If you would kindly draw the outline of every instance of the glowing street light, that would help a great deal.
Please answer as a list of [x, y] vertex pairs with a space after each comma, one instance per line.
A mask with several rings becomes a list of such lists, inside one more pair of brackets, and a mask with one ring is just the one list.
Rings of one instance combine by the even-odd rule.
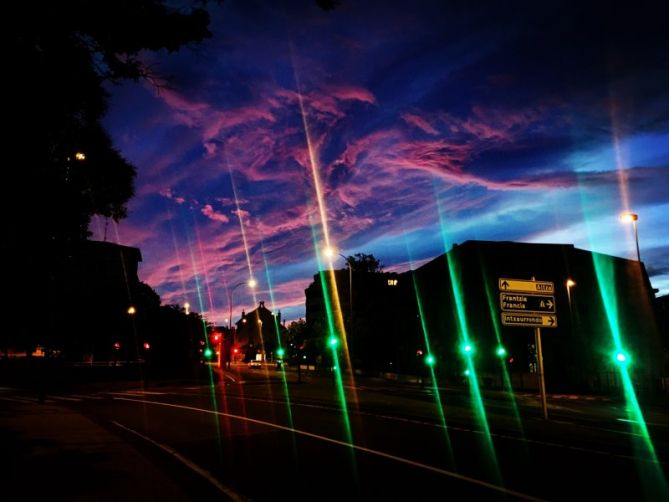
[[572, 308], [571, 297], [571, 288], [576, 285], [576, 283], [573, 279], [569, 278], [568, 278], [565, 283], [567, 289], [568, 303], [569, 309], [571, 313]]
[[349, 314], [352, 321], [353, 315], [353, 299], [352, 276], [352, 268], [350, 260], [344, 255], [338, 252], [335, 248], [331, 247], [326, 247], [323, 250], [323, 255], [331, 261], [337, 255], [343, 258], [346, 262], [349, 272]]
[[637, 259], [640, 263], [640, 254], [638, 236], [637, 226], [638, 214], [633, 213], [629, 212], [623, 212], [620, 216], [620, 220], [625, 223], [632, 223], [634, 231], [637, 254]]
[[127, 313], [130, 315], [135, 315], [136, 313], [136, 309], [135, 307], [131, 305], [127, 310]]

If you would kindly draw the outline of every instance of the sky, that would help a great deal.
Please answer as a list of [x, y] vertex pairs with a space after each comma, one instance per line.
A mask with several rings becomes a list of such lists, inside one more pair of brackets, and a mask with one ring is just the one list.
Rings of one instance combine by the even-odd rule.
[[[315, 1], [229, 1], [210, 7], [212, 39], [174, 53], [143, 53], [142, 60], [162, 79], [109, 86], [110, 104], [105, 123], [117, 149], [137, 168], [136, 195], [128, 204], [129, 217], [116, 224], [95, 218], [91, 226], [95, 238], [141, 248], [140, 278], [160, 294], [163, 304], [188, 304], [214, 324], [225, 325], [232, 302], [233, 318], [262, 301], [288, 321], [305, 316], [305, 289], [324, 263], [320, 251], [327, 241], [343, 255], [374, 254], [389, 272], [412, 269], [469, 239], [568, 244], [596, 252], [637, 259], [633, 227], [618, 220], [622, 210], [636, 212], [640, 254], [658, 294], [669, 294], [669, 44], [659, 3], [562, 5], [558, 2], [341, 1], [334, 10], [322, 10]], [[243, 284], [252, 275], [259, 283], [253, 291]], [[341, 256], [333, 267], [346, 267]]]

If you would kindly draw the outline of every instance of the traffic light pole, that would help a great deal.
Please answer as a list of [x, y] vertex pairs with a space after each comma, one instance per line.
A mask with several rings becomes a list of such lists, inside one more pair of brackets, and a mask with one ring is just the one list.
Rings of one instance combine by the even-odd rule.
[[540, 328], [536, 327], [534, 329], [538, 374], [538, 378], [543, 414], [544, 419], [548, 420], [547, 403], [545, 385], [543, 361], [541, 339], [541, 333]]

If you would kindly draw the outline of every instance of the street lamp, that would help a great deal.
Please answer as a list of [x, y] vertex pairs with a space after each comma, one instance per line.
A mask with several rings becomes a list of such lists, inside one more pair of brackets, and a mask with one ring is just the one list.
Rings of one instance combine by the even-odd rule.
[[233, 346], [236, 345], [236, 339], [235, 341], [236, 334], [233, 330], [232, 315], [233, 306], [232, 299], [232, 294], [235, 289], [245, 284], [249, 287], [253, 289], [257, 284], [256, 280], [252, 278], [245, 282], [241, 282], [232, 287], [228, 292], [229, 308], [229, 328], [232, 335]]
[[345, 259], [348, 267], [349, 273], [349, 314], [351, 322], [353, 318], [353, 299], [352, 276], [352, 269], [351, 262], [346, 256], [342, 254], [337, 252], [337, 250], [331, 247], [326, 247], [323, 251], [324, 255], [331, 260], [333, 259], [335, 255], [338, 255]]
[[565, 284], [566, 284], [569, 308], [569, 309], [571, 313], [572, 308], [571, 297], [571, 288], [576, 285], [576, 283], [573, 279], [569, 278], [568, 277]]
[[640, 254], [638, 236], [637, 225], [638, 215], [634, 213], [628, 212], [623, 212], [620, 216], [620, 221], [627, 223], [632, 223], [634, 229], [635, 239], [637, 254], [637, 259], [640, 263]]

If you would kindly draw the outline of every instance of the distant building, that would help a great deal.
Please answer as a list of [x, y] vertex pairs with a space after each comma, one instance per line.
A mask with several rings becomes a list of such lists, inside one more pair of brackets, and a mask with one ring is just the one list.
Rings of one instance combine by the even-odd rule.
[[[424, 371], [423, 358], [429, 351], [437, 357], [436, 370], [440, 378], [456, 382], [466, 381], [464, 355], [461, 351], [464, 339], [471, 342], [477, 375], [481, 382], [491, 386], [500, 384], [503, 363], [509, 371], [515, 387], [536, 387], [536, 362], [533, 327], [506, 326], [502, 319], [500, 279], [536, 280], [553, 283], [554, 291], [546, 296], [543, 306], [537, 304], [545, 299], [526, 294], [520, 298], [506, 297], [505, 308], [536, 310], [533, 319], [545, 319], [547, 326], [541, 330], [547, 388], [551, 391], [603, 391], [617, 389], [621, 383], [613, 357], [616, 347], [623, 347], [632, 359], [629, 367], [635, 384], [642, 390], [656, 389], [660, 384], [662, 373], [662, 342], [653, 309], [653, 292], [643, 263], [578, 249], [570, 245], [467, 241], [413, 271], [396, 274], [397, 285], [388, 288], [386, 273], [353, 278], [353, 320], [346, 323], [348, 344], [353, 365], [359, 370], [415, 373]], [[316, 334], [327, 329], [327, 316], [321, 283], [327, 273], [314, 275], [314, 282], [306, 289], [307, 323]], [[345, 269], [334, 273], [337, 286], [345, 290], [348, 278]], [[501, 344], [508, 354], [501, 359], [495, 352]], [[347, 300], [339, 291], [342, 304]], [[548, 327], [550, 321], [558, 327]], [[567, 287], [569, 278], [574, 283]]]
[[73, 259], [68, 283], [64, 285], [65, 293], [60, 300], [63, 304], [59, 311], [62, 315], [59, 325], [71, 328], [59, 337], [59, 345], [72, 359], [89, 358], [94, 360], [136, 357], [130, 355], [131, 345], [135, 344], [134, 316], [142, 315], [140, 303], [145, 304], [138, 277], [138, 264], [142, 259], [140, 249], [107, 242], [87, 241], [83, 247], [81, 254]]
[[661, 335], [663, 354], [664, 354], [663, 367], [663, 387], [665, 391], [669, 392], [669, 294], [655, 298], [655, 304], [654, 302], [657, 317], [659, 330]]
[[236, 329], [235, 341], [240, 350], [244, 355], [245, 360], [255, 359], [257, 354], [261, 354], [263, 359], [270, 359], [274, 357], [274, 353], [278, 345], [279, 340], [284, 344], [287, 330], [281, 323], [281, 312], [274, 313], [265, 307], [265, 301], [260, 301], [257, 308], [247, 313], [243, 311], [241, 318], [235, 323]]

